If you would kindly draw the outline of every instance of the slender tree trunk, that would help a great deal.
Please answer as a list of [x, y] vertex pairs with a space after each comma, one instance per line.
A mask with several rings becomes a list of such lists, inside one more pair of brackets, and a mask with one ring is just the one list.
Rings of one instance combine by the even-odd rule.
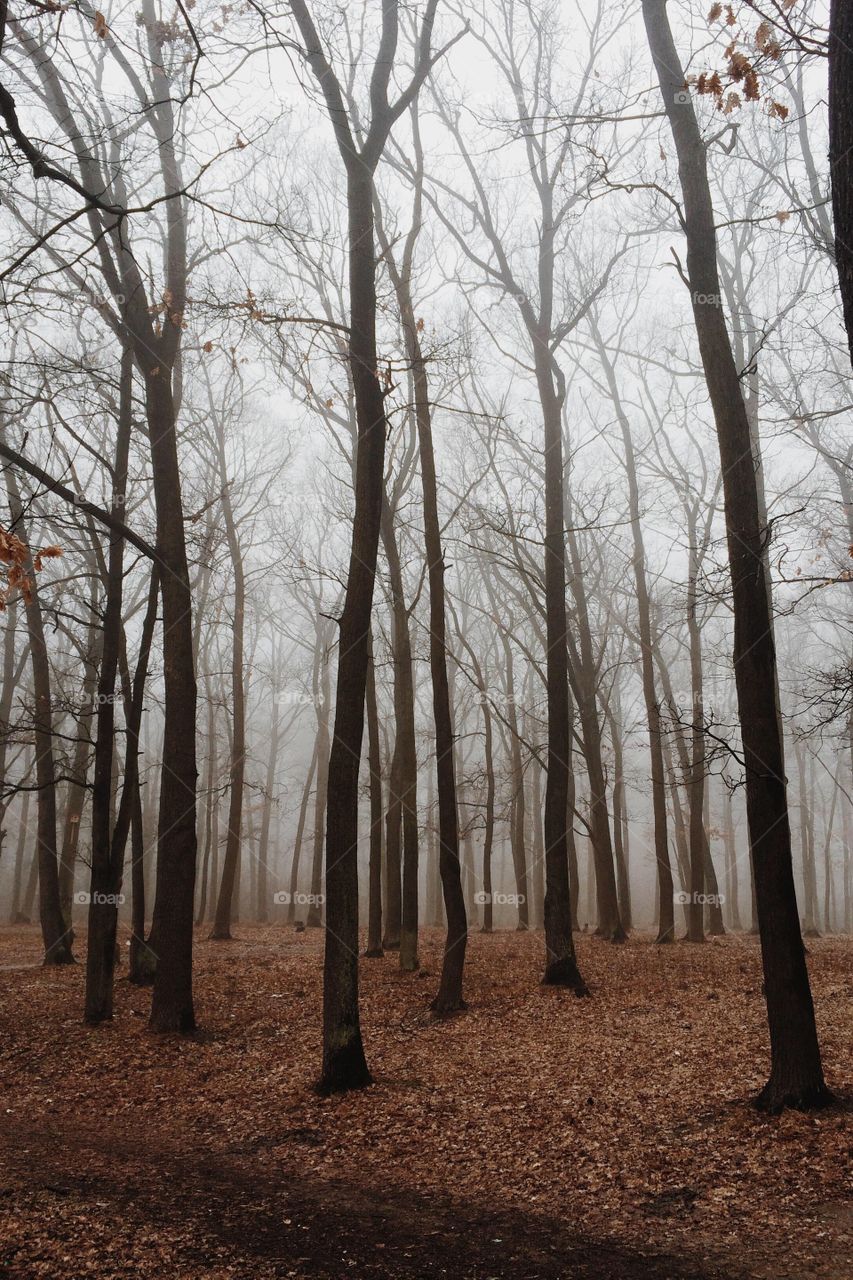
[[445, 589], [445, 567], [439, 517], [429, 384], [410, 287], [411, 261], [420, 227], [423, 162], [416, 122], [414, 132], [418, 171], [412, 227], [407, 243], [403, 270], [397, 273], [389, 257], [389, 266], [395, 285], [414, 394], [423, 498], [424, 532], [429, 594], [429, 649], [436, 745], [436, 767], [439, 813], [439, 865], [447, 926], [440, 984], [431, 1008], [441, 1016], [465, 1007], [462, 993], [468, 922], [461, 873], [453, 727], [448, 670]]
[[28, 547], [25, 570], [31, 586], [24, 599], [33, 683], [35, 760], [37, 789], [37, 855], [40, 921], [44, 948], [44, 964], [49, 966], [75, 963], [71, 946], [71, 930], [64, 922], [59, 893], [56, 798], [56, 772], [54, 751], [50, 664], [45, 635], [39, 589], [24, 519], [23, 508], [16, 476], [11, 467], [6, 467], [5, 472], [12, 527]]
[[207, 911], [210, 880], [213, 830], [214, 790], [217, 766], [215, 711], [212, 697], [208, 688], [207, 740], [208, 750], [205, 785], [204, 816], [204, 827], [202, 839], [202, 876], [196, 918], [196, 927], [204, 923]]
[[822, 1106], [831, 1100], [823, 1076], [812, 999], [799, 925], [793, 875], [782, 743], [777, 698], [776, 663], [771, 614], [762, 560], [766, 531], [761, 528], [749, 423], [721, 303], [714, 220], [704, 143], [688, 93], [686, 102], [685, 77], [671, 33], [665, 0], [642, 0], [646, 30], [678, 158], [687, 245], [687, 268], [700, 351], [719, 440], [733, 598], [735, 677], [746, 771], [747, 810], [755, 881], [771, 1047], [771, 1074], [758, 1102], [764, 1109]]
[[695, 530], [691, 529], [690, 563], [687, 610], [691, 679], [691, 750], [688, 795], [689, 799], [690, 867], [687, 940], [696, 943], [704, 942], [703, 907], [703, 893], [705, 880], [704, 851], [705, 830], [704, 823], [705, 757], [703, 670], [702, 666], [701, 635], [697, 613], [698, 599], [698, 556], [695, 540]]
[[[550, 355], [549, 324], [534, 336], [534, 360], [543, 421], [545, 485], [544, 587], [546, 627], [547, 762], [544, 818], [545, 874], [544, 928], [546, 952], [545, 983], [570, 987], [579, 997], [589, 993], [578, 967], [574, 948], [566, 828], [570, 739], [570, 709], [567, 654], [566, 557], [562, 423], [563, 390]], [[553, 236], [547, 223], [541, 233], [540, 259], [544, 256], [553, 264]]]
[[382, 937], [382, 895], [383, 815], [382, 761], [372, 633], [369, 642], [369, 662], [366, 692], [366, 710], [368, 730], [368, 748], [370, 819], [368, 912], [368, 930], [365, 957], [381, 958], [383, 954]]
[[157, 957], [150, 940], [145, 937], [147, 891], [146, 880], [147, 847], [140, 780], [140, 733], [143, 711], [143, 700], [156, 621], [159, 596], [159, 569], [155, 566], [151, 573], [148, 598], [135, 670], [132, 685], [127, 672], [127, 692], [125, 698], [125, 715], [127, 739], [123, 789], [113, 836], [113, 860], [123, 862], [129, 822], [131, 842], [132, 929], [129, 952], [129, 981], [136, 985], [152, 985], [156, 971]]
[[319, 691], [317, 751], [317, 780], [315, 792], [314, 839], [310, 893], [306, 922], [307, 926], [317, 928], [322, 925], [323, 853], [323, 834], [329, 796], [330, 776], [330, 751], [329, 728], [331, 687], [330, 680], [328, 647], [325, 637], [321, 635], [323, 650], [321, 658]]
[[661, 715], [654, 674], [654, 650], [644, 542], [640, 510], [640, 499], [635, 452], [628, 418], [624, 411], [614, 368], [596, 327], [594, 332], [608, 387], [621, 429], [625, 458], [633, 548], [632, 559], [637, 609], [643, 695], [648, 727], [655, 853], [659, 892], [658, 944], [671, 943], [675, 937], [674, 914], [674, 887], [668, 840], [665, 774], [661, 741]]
[[724, 833], [727, 873], [727, 896], [730, 927], [737, 932], [742, 931], [739, 900], [739, 886], [737, 850], [735, 832], [732, 797], [729, 788], [724, 783]]
[[851, 359], [853, 363], [853, 8], [848, 0], [830, 0], [828, 105], [829, 125], [829, 166], [835, 234], [835, 257]]
[[[114, 534], [110, 538], [105, 586], [106, 604], [104, 616], [98, 689], [92, 813], [92, 857], [88, 922], [86, 980], [84, 1017], [87, 1023], [96, 1024], [112, 1017], [118, 911], [124, 854], [124, 843], [118, 860], [114, 855], [113, 832], [113, 795], [115, 712], [122, 638], [123, 560], [124, 539]], [[132, 428], [133, 356], [129, 346], [122, 351], [120, 398], [115, 450], [113, 514], [124, 515], [127, 489], [129, 451]]]
[[276, 773], [281, 735], [279, 704], [276, 698], [272, 713], [271, 738], [268, 756], [264, 792], [264, 802], [258, 848], [256, 898], [256, 918], [259, 923], [266, 924], [269, 919], [269, 883], [270, 833], [276, 781]]
[[303, 789], [298, 818], [291, 863], [287, 919], [290, 924], [294, 923], [298, 890], [298, 879], [302, 848], [312, 787], [318, 764], [319, 734], [316, 739], [308, 774]]
[[[12, 897], [9, 915], [9, 923], [13, 925], [24, 922], [25, 918], [21, 910], [22, 898], [23, 867], [28, 833], [27, 827], [29, 810], [30, 792], [24, 791], [19, 818], [19, 828], [15, 854]], [[25, 921], [29, 922], [28, 916]]]
[[222, 508], [231, 569], [233, 576], [232, 666], [231, 674], [233, 725], [232, 729], [229, 808], [225, 855], [211, 939], [230, 940], [235, 885], [240, 859], [246, 745], [245, 708], [246, 700], [244, 658], [245, 602], [245, 579], [242, 553], [231, 499], [225, 451], [224, 429], [218, 417], [216, 423], [217, 446], [222, 487]]

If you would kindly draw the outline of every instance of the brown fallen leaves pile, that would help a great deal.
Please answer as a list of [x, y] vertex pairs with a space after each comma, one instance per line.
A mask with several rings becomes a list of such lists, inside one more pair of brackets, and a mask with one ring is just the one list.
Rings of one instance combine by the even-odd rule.
[[[119, 983], [114, 1024], [94, 1031], [80, 1024], [83, 970], [42, 970], [35, 929], [6, 929], [0, 939], [0, 1078], [4, 1084], [0, 1133], [0, 1276], [266, 1280], [270, 1277], [610, 1277], [750, 1277], [849, 1280], [853, 1266], [850, 1106], [818, 1115], [761, 1116], [749, 1106], [768, 1069], [757, 940], [740, 936], [661, 949], [644, 935], [619, 948], [581, 936], [578, 957], [594, 997], [586, 1002], [540, 984], [542, 937], [509, 933], [471, 937], [466, 1013], [445, 1023], [431, 1022], [426, 1010], [437, 979], [441, 937], [432, 930], [423, 938], [420, 975], [400, 975], [395, 956], [362, 962], [363, 1031], [375, 1086], [362, 1093], [322, 1100], [311, 1090], [318, 1066], [322, 934], [243, 926], [232, 943], [197, 942], [197, 1011], [202, 1032], [195, 1041], [155, 1038], [145, 1029], [150, 994]], [[853, 1046], [853, 940], [832, 938], [810, 942], [810, 964], [828, 1080], [835, 1089], [849, 1088]]]

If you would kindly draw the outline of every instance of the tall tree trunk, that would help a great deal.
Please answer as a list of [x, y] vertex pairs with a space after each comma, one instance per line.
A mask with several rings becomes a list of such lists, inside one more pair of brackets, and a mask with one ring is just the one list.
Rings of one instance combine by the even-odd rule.
[[636, 458], [630, 425], [623, 407], [614, 368], [598, 330], [594, 327], [595, 338], [622, 435], [627, 479], [633, 550], [632, 561], [637, 609], [643, 695], [648, 727], [655, 853], [659, 893], [658, 944], [671, 943], [675, 937], [674, 912], [674, 887], [668, 840], [665, 774], [661, 741], [661, 715], [654, 674], [654, 650], [644, 541], [640, 510], [640, 500]]
[[317, 769], [319, 745], [319, 733], [316, 739], [308, 774], [303, 789], [299, 812], [291, 862], [289, 888], [287, 899], [288, 906], [287, 919], [290, 924], [294, 923], [295, 918], [298, 890], [298, 879], [302, 848], [312, 787]]
[[[545, 878], [544, 922], [546, 961], [543, 983], [570, 987], [578, 996], [588, 995], [588, 989], [580, 973], [574, 950], [566, 826], [569, 782], [570, 716], [567, 646], [565, 500], [562, 425], [562, 413], [565, 391], [552, 355], [550, 313], [550, 304], [542, 300], [541, 328], [533, 333], [535, 369], [543, 422], [545, 489], [544, 590], [546, 633], [547, 759], [544, 818]], [[543, 279], [543, 264], [550, 280], [553, 274], [554, 246], [549, 207], [544, 211], [540, 242], [540, 283]]]
[[436, 768], [439, 814], [439, 862], [447, 929], [439, 988], [431, 1007], [440, 1016], [464, 1008], [463, 977], [468, 928], [468, 920], [462, 884], [453, 728], [448, 662], [444, 559], [439, 516], [429, 383], [411, 291], [411, 273], [414, 251], [421, 225], [422, 203], [423, 159], [416, 115], [413, 111], [413, 135], [417, 168], [412, 226], [406, 244], [402, 270], [398, 271], [391, 255], [386, 255], [395, 287], [414, 395], [423, 499], [424, 534], [429, 594], [429, 653], [436, 745]]
[[33, 683], [35, 760], [38, 791], [37, 804], [37, 855], [40, 921], [44, 948], [44, 965], [74, 964], [71, 943], [71, 932], [64, 922], [59, 893], [56, 798], [56, 777], [50, 667], [39, 591], [17, 479], [11, 467], [6, 467], [5, 472], [12, 528], [28, 547], [24, 570], [30, 582], [30, 588], [24, 598]]
[[730, 928], [738, 932], [742, 931], [743, 927], [740, 916], [738, 864], [733, 811], [733, 805], [731, 793], [724, 780], [723, 788], [724, 818], [724, 834], [727, 874], [726, 878]]
[[31, 793], [28, 789], [24, 792], [19, 819], [19, 828], [15, 854], [12, 896], [8, 922], [13, 925], [24, 922], [24, 916], [21, 910], [22, 904], [22, 888], [24, 857], [27, 840], [27, 827], [30, 797]]
[[649, 43], [677, 153], [687, 244], [687, 269], [700, 351], [719, 440], [735, 623], [734, 668], [746, 772], [747, 809], [755, 881], [771, 1047], [771, 1074], [758, 1100], [762, 1107], [776, 1111], [787, 1105], [809, 1107], [825, 1105], [830, 1099], [823, 1077], [812, 999], [799, 925], [793, 875], [781, 732], [777, 703], [776, 662], [771, 613], [762, 559], [766, 530], [761, 527], [749, 423], [720, 297], [715, 228], [705, 149], [667, 17], [666, 0], [643, 0], [643, 13]]
[[829, 162], [835, 235], [835, 256], [851, 362], [853, 362], [853, 7], [848, 0], [830, 0], [828, 105], [829, 127]]
[[245, 578], [242, 554], [230, 492], [225, 449], [224, 428], [217, 415], [215, 424], [222, 492], [221, 499], [233, 584], [232, 657], [231, 677], [233, 722], [231, 747], [229, 808], [225, 855], [211, 939], [230, 940], [234, 893], [240, 858], [246, 747], [244, 645], [245, 615]]
[[614, 861], [596, 689], [596, 674], [587, 598], [577, 536], [572, 526], [569, 511], [569, 525], [565, 533], [570, 557], [571, 587], [576, 609], [577, 643], [569, 637], [569, 670], [572, 674], [582, 735], [590, 793], [590, 827], [596, 874], [595, 883], [598, 916], [596, 932], [609, 941], [622, 942], [626, 937], [619, 913]]
[[207, 694], [207, 747], [208, 751], [205, 784], [205, 794], [203, 814], [204, 824], [201, 846], [202, 852], [202, 875], [196, 917], [196, 926], [200, 926], [205, 920], [208, 906], [208, 894], [211, 883], [211, 859], [213, 835], [214, 790], [217, 766], [217, 756], [215, 734], [215, 707], [209, 688]]
[[330, 780], [330, 749], [329, 728], [331, 691], [329, 665], [329, 650], [324, 633], [321, 629], [320, 641], [323, 646], [320, 663], [317, 749], [317, 779], [315, 791], [314, 838], [310, 895], [306, 920], [307, 927], [319, 928], [322, 922], [323, 854], [323, 837], [327, 806], [332, 801], [329, 794]]
[[[402, 867], [400, 908], [399, 960], [402, 971], [415, 971], [418, 967], [417, 947], [418, 935], [418, 857], [417, 768], [414, 677], [408, 611], [405, 603], [402, 570], [394, 525], [394, 509], [387, 499], [383, 504], [382, 539], [388, 565], [394, 636], [394, 694], [396, 727], [395, 760], [399, 757], [398, 794], [391, 796], [389, 804], [399, 803], [398, 829], [402, 827]], [[393, 873], [389, 864], [389, 876]]]
[[[113, 834], [113, 795], [115, 706], [122, 638], [123, 563], [124, 541], [120, 535], [111, 534], [104, 587], [106, 599], [101, 646], [101, 659], [98, 686], [92, 815], [91, 889], [88, 916], [86, 983], [84, 1015], [86, 1022], [95, 1025], [113, 1016], [113, 991], [119, 899], [125, 846], [121, 845], [120, 858], [115, 857]], [[123, 515], [126, 503], [130, 441], [133, 422], [133, 353], [128, 345], [122, 352], [120, 398], [116, 435], [112, 514]]]
[[266, 924], [269, 919], [269, 881], [270, 833], [276, 781], [276, 773], [281, 736], [280, 715], [278, 699], [275, 699], [272, 715], [271, 735], [265, 780], [263, 808], [258, 851], [256, 897], [256, 918], [259, 923]]
[[383, 956], [382, 935], [382, 870], [383, 848], [383, 807], [382, 762], [375, 667], [373, 652], [373, 638], [371, 633], [369, 644], [369, 663], [366, 690], [366, 710], [368, 730], [368, 750], [370, 821], [368, 907], [368, 929], [365, 956], [371, 958], [379, 958]]
[[697, 943], [704, 942], [703, 907], [705, 875], [704, 852], [705, 735], [703, 674], [700, 627], [697, 614], [698, 600], [698, 553], [695, 541], [695, 530], [691, 529], [690, 561], [687, 609], [687, 623], [689, 639], [691, 683], [691, 749], [688, 793], [689, 797], [690, 865], [687, 941]]

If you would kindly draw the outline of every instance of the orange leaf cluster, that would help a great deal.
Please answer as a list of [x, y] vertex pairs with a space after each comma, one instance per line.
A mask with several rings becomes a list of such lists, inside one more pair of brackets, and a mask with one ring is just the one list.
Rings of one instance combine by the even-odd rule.
[[[28, 604], [32, 597], [32, 582], [26, 570], [29, 551], [25, 543], [16, 535], [9, 530], [0, 527], [0, 563], [7, 566], [6, 584], [0, 588], [0, 612], [5, 611], [9, 598], [13, 591], [19, 590], [24, 599]], [[44, 560], [61, 556], [62, 552], [58, 546], [52, 545], [39, 550], [33, 558], [33, 568], [36, 573], [42, 570]]]
[[[695, 81], [697, 93], [713, 97], [718, 110], [727, 115], [740, 107], [743, 102], [757, 102], [763, 97], [759, 77], [751, 55], [743, 48], [750, 43], [759, 54], [775, 61], [781, 57], [781, 48], [775, 37], [772, 23], [763, 19], [751, 37], [742, 31], [734, 35], [724, 52], [726, 67], [722, 75], [718, 72], [702, 73]], [[722, 19], [726, 27], [733, 28], [738, 24], [732, 5], [714, 3], [707, 16], [708, 23], [712, 24]], [[790, 112], [786, 106], [772, 99], [768, 103], [768, 116], [784, 121]], [[730, 89], [730, 85], [738, 85], [742, 93]], [[783, 7], [791, 8], [790, 2]]]

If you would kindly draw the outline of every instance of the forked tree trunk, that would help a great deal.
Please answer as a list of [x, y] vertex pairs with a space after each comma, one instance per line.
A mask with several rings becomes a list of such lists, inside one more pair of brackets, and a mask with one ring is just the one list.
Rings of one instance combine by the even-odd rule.
[[156, 954], [145, 935], [147, 892], [146, 887], [147, 852], [139, 769], [140, 751], [140, 732], [151, 647], [155, 630], [159, 597], [159, 571], [156, 565], [151, 570], [148, 598], [132, 685], [127, 672], [128, 689], [125, 698], [125, 714], [127, 738], [123, 789], [113, 836], [115, 860], [123, 860], [127, 836], [128, 808], [130, 812], [132, 916], [129, 955], [129, 981], [136, 985], [152, 985], [156, 969]]
[[407, 240], [402, 271], [397, 269], [393, 258], [388, 254], [389, 268], [395, 287], [414, 394], [423, 498], [424, 535], [429, 589], [429, 653], [436, 746], [436, 768], [439, 814], [439, 865], [447, 927], [439, 989], [431, 1007], [440, 1016], [464, 1008], [463, 978], [468, 926], [468, 919], [462, 885], [452, 712], [448, 671], [445, 572], [439, 516], [429, 383], [410, 287], [413, 255], [421, 223], [423, 160], [416, 115], [413, 111], [413, 131], [417, 168], [412, 226]]
[[358, 1002], [358, 794], [371, 619], [381, 521], [387, 422], [377, 357], [376, 250], [374, 216], [374, 175], [394, 122], [414, 99], [431, 63], [430, 40], [438, 0], [429, 0], [420, 25], [415, 70], [407, 92], [391, 106], [388, 96], [397, 45], [400, 18], [396, 0], [383, 5], [380, 44], [370, 83], [370, 124], [362, 145], [357, 145], [339, 81], [329, 63], [304, 0], [289, 0], [303, 42], [305, 58], [322, 91], [347, 177], [348, 251], [350, 317], [348, 351], [358, 430], [355, 471], [355, 508], [350, 559], [343, 610], [339, 620], [339, 656], [334, 738], [330, 757], [326, 860], [327, 929], [325, 937], [322, 1092], [361, 1087], [371, 1082], [361, 1038]]
[[809, 980], [797, 913], [782, 745], [776, 690], [776, 661], [770, 607], [762, 558], [766, 530], [761, 527], [749, 423], [721, 302], [714, 219], [705, 148], [667, 17], [666, 0], [642, 0], [647, 35], [677, 153], [687, 248], [687, 268], [698, 340], [720, 447], [734, 618], [734, 669], [746, 773], [746, 794], [771, 1044], [771, 1074], [757, 1101], [765, 1109], [824, 1106], [832, 1099], [824, 1082]]
[[[418, 937], [418, 832], [417, 809], [417, 761], [415, 727], [415, 699], [409, 613], [406, 607], [402, 572], [394, 525], [394, 509], [387, 497], [383, 503], [382, 540], [388, 565], [393, 625], [394, 695], [396, 736], [391, 788], [387, 845], [389, 885], [394, 884], [399, 895], [399, 921], [386, 922], [386, 946], [390, 947], [394, 937], [388, 926], [398, 923], [397, 941], [400, 967], [404, 972], [418, 969], [417, 945]], [[391, 860], [392, 846], [395, 851], [395, 862]]]
[[[122, 637], [123, 561], [124, 539], [114, 534], [110, 538], [106, 570], [105, 605], [98, 686], [92, 815], [91, 887], [88, 920], [86, 982], [84, 1018], [87, 1023], [96, 1024], [112, 1017], [118, 910], [124, 852], [122, 843], [120, 860], [115, 858], [112, 838], [115, 711]], [[129, 450], [132, 428], [133, 354], [128, 345], [122, 352], [119, 412], [116, 433], [112, 514], [123, 516], [127, 490]]]

